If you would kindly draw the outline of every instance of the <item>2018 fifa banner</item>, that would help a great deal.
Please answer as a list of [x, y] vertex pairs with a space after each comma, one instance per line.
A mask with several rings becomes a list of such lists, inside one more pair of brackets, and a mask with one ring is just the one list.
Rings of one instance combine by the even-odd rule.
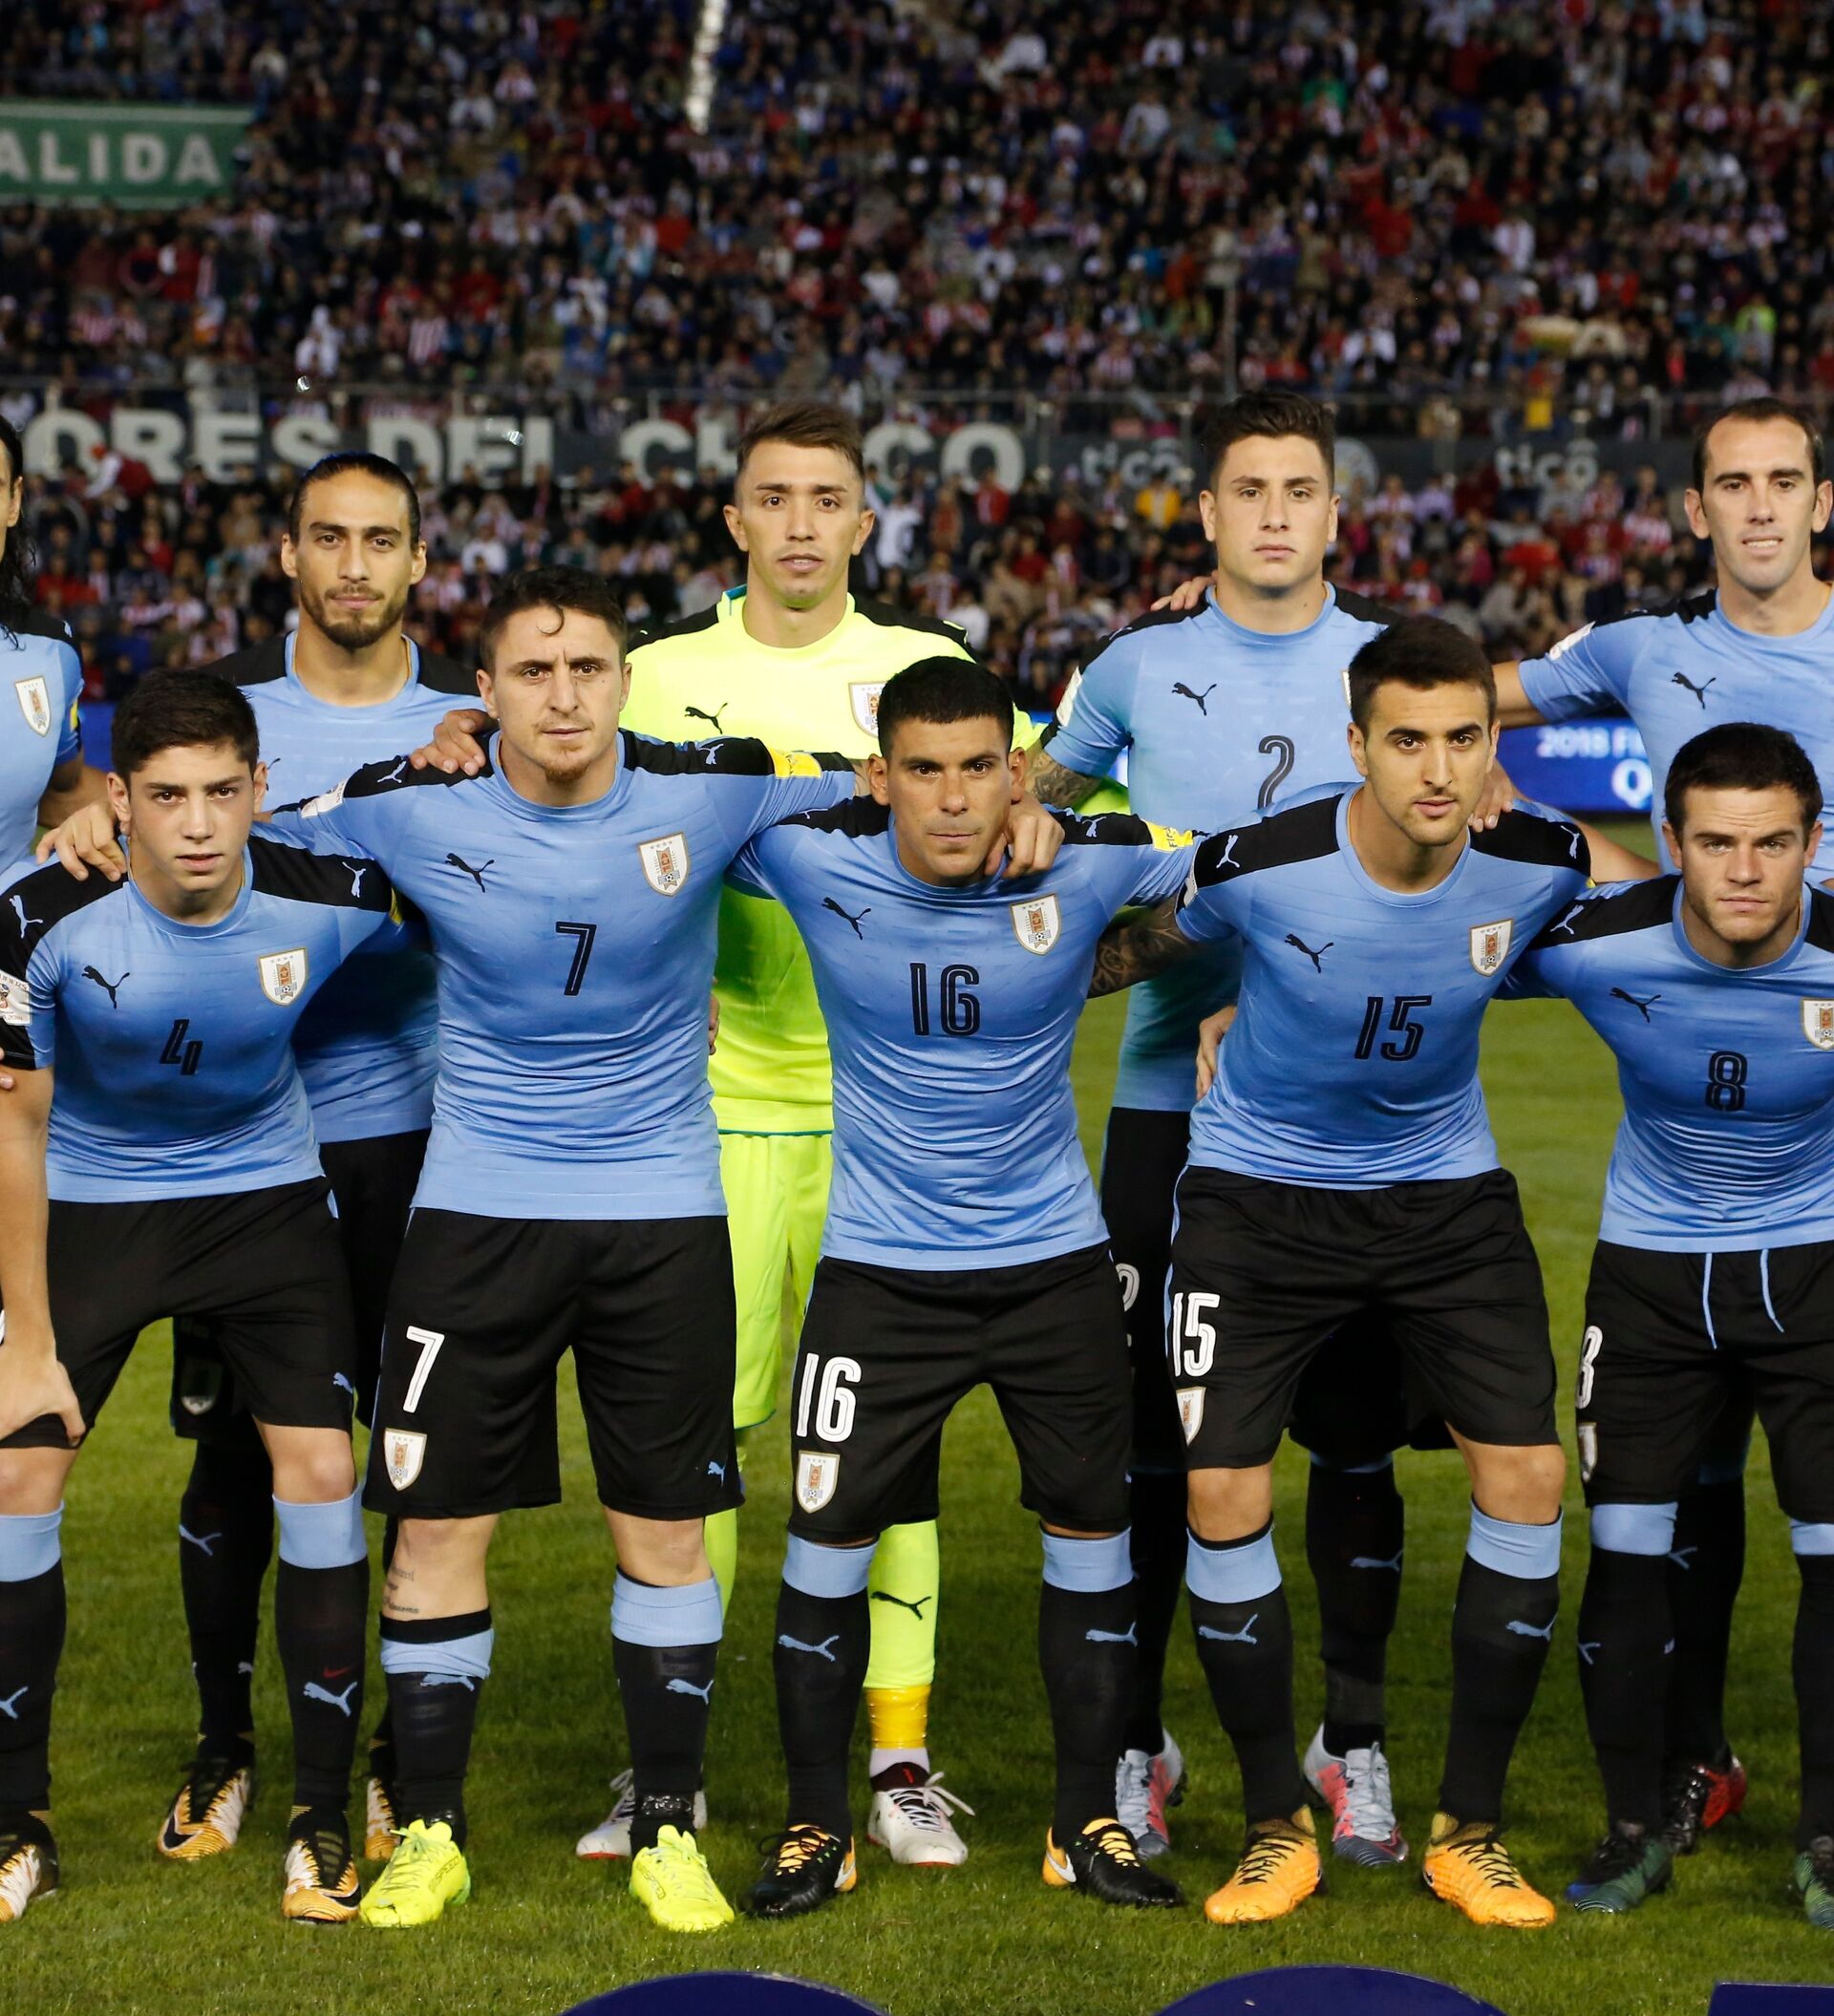
[[252, 114], [247, 107], [206, 107], [0, 99], [0, 203], [18, 201], [49, 202], [96, 202], [129, 206], [180, 206], [227, 192], [233, 184], [235, 150]]

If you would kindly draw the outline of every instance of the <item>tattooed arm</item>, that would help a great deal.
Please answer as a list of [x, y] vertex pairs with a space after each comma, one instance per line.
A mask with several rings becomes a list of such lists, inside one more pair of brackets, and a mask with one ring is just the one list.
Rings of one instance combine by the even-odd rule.
[[1098, 944], [1095, 967], [1088, 997], [1097, 998], [1153, 977], [1193, 950], [1193, 942], [1183, 933], [1176, 921], [1176, 899], [1170, 899], [1133, 922], [1112, 922]]
[[1027, 783], [1036, 798], [1044, 804], [1072, 809], [1080, 804], [1107, 780], [1064, 768], [1047, 753], [1035, 748], [1028, 753]]

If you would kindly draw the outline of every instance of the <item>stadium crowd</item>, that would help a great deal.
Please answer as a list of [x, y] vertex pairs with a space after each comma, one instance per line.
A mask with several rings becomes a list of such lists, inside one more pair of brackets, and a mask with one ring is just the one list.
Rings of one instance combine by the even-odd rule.
[[1826, 11], [1751, 0], [1569, 0], [1555, 8], [1461, 0], [1366, 8], [1302, 0], [1171, 18], [1144, 0], [920, 0], [841, 11], [817, 32], [780, 0], [732, 10], [714, 62], [706, 132], [688, 120], [692, 0], [437, 0], [345, 25], [299, 0], [23, 1], [0, 48], [0, 95], [227, 99], [254, 106], [237, 187], [226, 199], [167, 217], [18, 206], [0, 212], [0, 371], [68, 377], [74, 394], [125, 379], [512, 384], [577, 400], [582, 415], [629, 395], [969, 392], [1145, 398], [1267, 383], [1348, 401], [1361, 429], [1647, 430], [1658, 403], [1687, 425], [1700, 404], [1768, 390], [1822, 407], [1834, 393], [1834, 300], [1815, 200], [1831, 176]]

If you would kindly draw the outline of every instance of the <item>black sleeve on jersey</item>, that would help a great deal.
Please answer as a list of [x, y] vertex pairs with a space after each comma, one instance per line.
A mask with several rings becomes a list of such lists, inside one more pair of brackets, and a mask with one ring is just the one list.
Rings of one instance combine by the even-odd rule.
[[32, 952], [52, 929], [91, 903], [127, 889], [127, 881], [111, 882], [96, 872], [80, 882], [54, 859], [13, 883], [0, 898], [0, 970], [23, 979]]
[[73, 628], [63, 618], [35, 605], [31, 605], [6, 619], [0, 626], [16, 637], [40, 636], [75, 647]]
[[1136, 815], [1120, 813], [1087, 816], [1060, 808], [1048, 808], [1063, 829], [1065, 845], [1108, 844], [1153, 849], [1159, 844], [1148, 822]]
[[792, 815], [777, 823], [785, 826], [800, 826], [818, 831], [839, 833], [850, 838], [862, 838], [883, 834], [889, 826], [890, 809], [864, 796], [857, 796], [837, 805]]
[[1809, 910], [1806, 942], [1818, 950], [1834, 953], [1834, 896], [1822, 889], [1808, 889], [1807, 896]]
[[[631, 768], [660, 775], [766, 776], [776, 775], [776, 751], [762, 740], [747, 737], [717, 737], [695, 743], [666, 743], [621, 729], [623, 755]], [[854, 769], [854, 762], [834, 753], [806, 752], [821, 770], [835, 772]]]
[[459, 662], [421, 647], [418, 655], [418, 685], [426, 690], [452, 696], [475, 708], [482, 707], [474, 671]]
[[1337, 852], [1336, 818], [1341, 794], [1299, 804], [1254, 823], [1212, 835], [1200, 845], [1193, 868], [1193, 882], [1199, 889], [1246, 874], [1327, 857]]
[[239, 686], [269, 683], [285, 678], [287, 668], [286, 640], [284, 636], [276, 636], [262, 641], [249, 647], [207, 664], [202, 668]]
[[1572, 868], [1590, 876], [1590, 854], [1579, 827], [1571, 822], [1513, 809], [1503, 812], [1495, 829], [1472, 836], [1472, 845], [1479, 851], [1501, 859], [1555, 868]]
[[871, 598], [855, 597], [855, 613], [880, 626], [901, 628], [944, 638], [964, 649], [968, 648], [966, 633], [961, 626], [935, 616], [896, 606]]
[[1335, 604], [1342, 613], [1357, 621], [1383, 626], [1392, 626], [1403, 620], [1403, 612], [1391, 605], [1363, 595], [1338, 587], [1334, 589]]
[[249, 844], [253, 889], [287, 900], [388, 914], [395, 901], [392, 886], [379, 865], [364, 857], [321, 856], [269, 838], [251, 833]]
[[1627, 885], [1607, 894], [1595, 894], [1579, 898], [1537, 935], [1529, 949], [1556, 949], [1581, 942], [1659, 927], [1666, 928], [1671, 920], [1678, 876], [1667, 875]]

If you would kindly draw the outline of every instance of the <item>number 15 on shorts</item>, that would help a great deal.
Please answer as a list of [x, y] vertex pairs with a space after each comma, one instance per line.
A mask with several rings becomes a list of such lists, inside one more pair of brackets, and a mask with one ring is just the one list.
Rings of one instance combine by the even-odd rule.
[[1194, 1440], [1203, 1423], [1206, 1388], [1185, 1382], [1204, 1380], [1215, 1365], [1217, 1336], [1206, 1315], [1217, 1307], [1221, 1297], [1209, 1291], [1180, 1291], [1172, 1296], [1167, 1348], [1182, 1429], [1187, 1445]]

